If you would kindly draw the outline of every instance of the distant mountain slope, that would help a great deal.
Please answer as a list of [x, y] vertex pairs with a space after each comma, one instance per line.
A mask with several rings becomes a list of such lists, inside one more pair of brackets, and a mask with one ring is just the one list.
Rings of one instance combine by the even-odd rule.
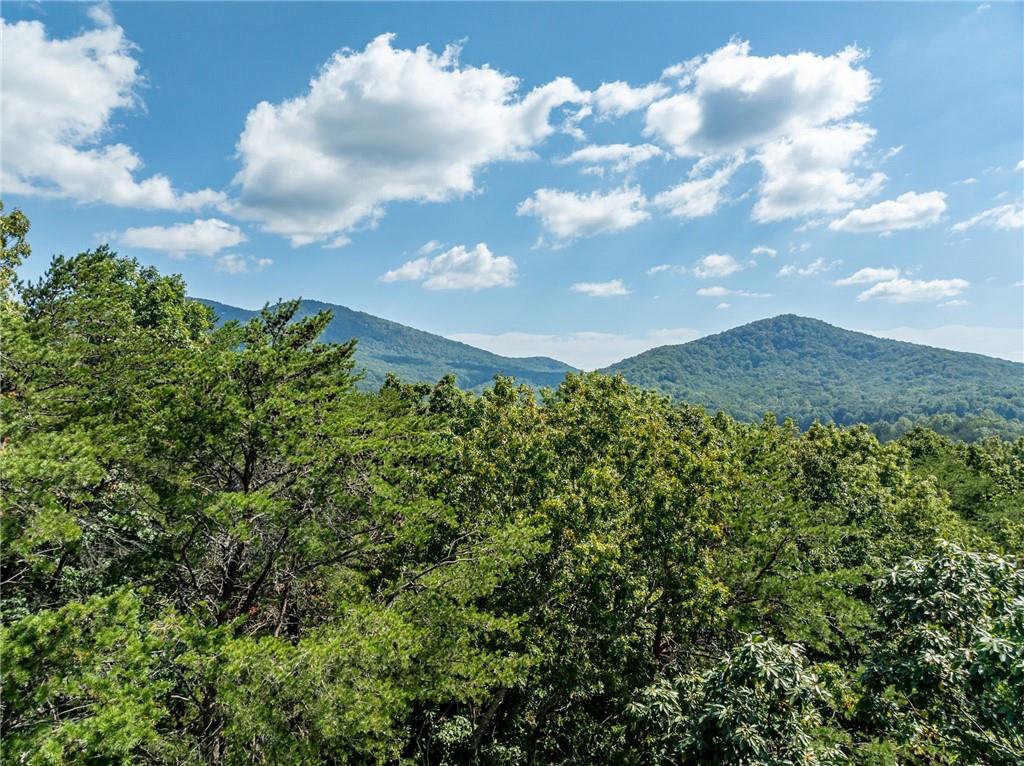
[[[509, 375], [534, 387], [558, 385], [571, 366], [546, 357], [508, 358], [462, 343], [342, 306], [304, 299], [300, 304], [299, 317], [309, 316], [323, 310], [330, 310], [334, 316], [321, 339], [328, 342], [344, 342], [354, 337], [358, 339], [356, 358], [357, 367], [365, 370], [364, 388], [378, 388], [388, 372], [393, 372], [404, 380], [413, 382], [424, 381], [435, 382], [446, 374], [454, 373], [461, 388], [478, 389], [489, 384], [495, 374]], [[246, 321], [259, 312], [238, 308], [207, 299], [197, 299], [214, 310], [220, 321]]]
[[740, 419], [755, 420], [768, 411], [793, 418], [804, 428], [816, 419], [837, 424], [896, 422], [902, 417], [914, 419], [945, 413], [956, 417], [983, 416], [986, 412], [1019, 425], [1024, 421], [1024, 365], [988, 357], [884, 339], [835, 327], [819, 320], [785, 315], [756, 322], [684, 344], [656, 348], [608, 367], [605, 372], [620, 373], [633, 384], [667, 393], [682, 401], [703, 405], [712, 411], [723, 410]]

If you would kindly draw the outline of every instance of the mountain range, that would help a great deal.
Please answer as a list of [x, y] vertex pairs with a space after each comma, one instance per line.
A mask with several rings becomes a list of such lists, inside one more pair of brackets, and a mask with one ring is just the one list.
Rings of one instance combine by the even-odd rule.
[[[752, 422], [770, 411], [806, 427], [816, 420], [840, 424], [869, 423], [882, 437], [898, 435], [917, 421], [960, 438], [1024, 435], [1024, 364], [979, 355], [884, 339], [793, 314], [765, 319], [682, 344], [657, 347], [611, 365], [601, 372], [620, 374], [631, 383]], [[510, 358], [342, 306], [307, 300], [301, 302], [299, 318], [327, 309], [334, 315], [321, 340], [338, 343], [357, 337], [356, 363], [363, 373], [362, 387], [377, 388], [389, 371], [411, 382], [432, 381], [453, 373], [461, 388], [483, 390], [497, 374], [507, 375], [535, 387], [555, 387], [574, 367], [547, 357]], [[219, 321], [246, 321], [258, 312], [200, 299], [214, 310]]]

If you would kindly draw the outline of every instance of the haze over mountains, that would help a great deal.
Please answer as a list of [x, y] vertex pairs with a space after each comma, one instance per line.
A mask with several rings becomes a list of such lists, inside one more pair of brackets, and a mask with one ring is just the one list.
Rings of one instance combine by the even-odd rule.
[[[683, 344], [657, 347], [604, 368], [603, 372], [623, 375], [630, 383], [745, 420], [758, 420], [766, 411], [794, 419], [802, 428], [816, 420], [844, 425], [867, 422], [881, 435], [891, 436], [922, 420], [943, 431], [969, 439], [996, 433], [1005, 436], [1024, 434], [1024, 364], [979, 355], [890, 340], [842, 329], [814, 319], [782, 314]], [[343, 342], [357, 337], [356, 364], [364, 370], [363, 388], [378, 388], [389, 371], [410, 382], [433, 382], [451, 372], [463, 389], [483, 390], [498, 373], [535, 387], [556, 386], [573, 367], [548, 357], [510, 358], [342, 306], [308, 300], [301, 302], [299, 317], [329, 309], [334, 316], [322, 338], [326, 342]], [[204, 299], [222, 321], [245, 321], [259, 313]]]

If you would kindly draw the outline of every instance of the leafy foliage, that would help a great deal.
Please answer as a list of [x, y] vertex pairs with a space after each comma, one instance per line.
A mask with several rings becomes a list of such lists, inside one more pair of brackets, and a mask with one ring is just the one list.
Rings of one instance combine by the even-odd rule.
[[943, 544], [926, 560], [909, 560], [892, 570], [878, 585], [880, 639], [866, 669], [867, 703], [875, 705], [895, 735], [940, 752], [951, 752], [969, 762], [1014, 765], [1024, 761], [1024, 571], [1005, 559], [965, 552], [953, 545]]
[[[11, 279], [2, 301], [1, 479], [0, 732], [6, 761], [35, 764], [600, 764], [1017, 763], [1024, 753], [1024, 570], [1020, 567], [1024, 440], [958, 443], [920, 427], [884, 444], [865, 427], [738, 421], [601, 374], [572, 374], [541, 392], [501, 376], [479, 394], [464, 391], [455, 375], [428, 384], [386, 375], [377, 391], [360, 389], [356, 342], [325, 342], [333, 317], [291, 301], [218, 326], [210, 309], [186, 297], [185, 284], [102, 248], [55, 260], [36, 284]], [[4, 264], [26, 257], [28, 222], [15, 211], [4, 218]]]
[[751, 636], [708, 670], [662, 681], [642, 691], [640, 698], [629, 710], [637, 720], [638, 736], [645, 742], [639, 753], [646, 763], [715, 764], [770, 763], [775, 764], [823, 764], [843, 762], [842, 751], [835, 745], [840, 733], [825, 726], [831, 701], [828, 692], [806, 662], [798, 645], [781, 645], [760, 635]]

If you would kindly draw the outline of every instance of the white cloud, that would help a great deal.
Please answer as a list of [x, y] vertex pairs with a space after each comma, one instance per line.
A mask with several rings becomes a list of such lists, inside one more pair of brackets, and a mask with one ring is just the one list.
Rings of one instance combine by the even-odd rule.
[[323, 245], [323, 249], [338, 249], [346, 247], [352, 243], [351, 238], [345, 235], [337, 235], [324, 244]]
[[1024, 170], [1024, 160], [1020, 160], [1015, 167], [1015, 171], [1020, 171]]
[[693, 270], [695, 276], [702, 279], [724, 277], [742, 270], [743, 266], [731, 255], [714, 253], [705, 256], [699, 260]]
[[109, 3], [104, 0], [88, 7], [86, 11], [87, 16], [98, 26], [112, 26], [115, 22], [112, 9]]
[[262, 102], [250, 111], [236, 148], [243, 166], [235, 177], [240, 199], [232, 208], [237, 216], [259, 221], [266, 230], [287, 236], [295, 246], [321, 240], [377, 220], [389, 201], [444, 202], [476, 191], [475, 173], [491, 162], [531, 158], [531, 150], [555, 131], [549, 120], [553, 111], [566, 103], [581, 103], [589, 97], [566, 78], [559, 78], [518, 97], [519, 80], [491, 68], [460, 65], [458, 47], [450, 46], [438, 55], [424, 45], [412, 50], [392, 48], [394, 36], [386, 33], [372, 40], [363, 51], [344, 49], [334, 54], [311, 82], [307, 93], [277, 104]]
[[939, 304], [940, 307], [960, 307], [969, 305], [969, 301], [961, 299], [954, 299]]
[[217, 259], [217, 270], [230, 274], [236, 275], [262, 271], [273, 263], [272, 259], [266, 258], [258, 258], [251, 256], [245, 256], [234, 254], [225, 254]]
[[727, 302], [722, 302], [718, 304], [717, 303], [716, 309], [721, 310], [730, 308], [731, 304]]
[[953, 185], [973, 185], [979, 182], [977, 178], [973, 177], [969, 177], [953, 182]]
[[521, 203], [517, 209], [517, 215], [528, 215], [540, 218], [543, 228], [562, 244], [577, 238], [617, 232], [630, 228], [648, 219], [651, 215], [645, 210], [646, 200], [640, 189], [624, 187], [604, 194], [594, 191], [586, 195], [544, 188], [537, 190], [534, 195]]
[[733, 41], [719, 49], [686, 65], [685, 91], [652, 103], [646, 113], [646, 133], [664, 141], [680, 156], [720, 155], [760, 145], [799, 133], [806, 129], [845, 119], [854, 113], [870, 99], [874, 87], [870, 74], [859, 65], [864, 55], [858, 48], [850, 47], [832, 56], [820, 56], [805, 52], [784, 56], [759, 57], [751, 55], [749, 42]]
[[858, 295], [858, 303], [874, 299], [884, 300], [893, 303], [904, 303], [930, 301], [956, 297], [969, 287], [969, 282], [958, 278], [942, 280], [912, 280], [900, 278], [877, 283]]
[[795, 276], [804, 277], [814, 276], [829, 270], [837, 265], [840, 261], [827, 262], [821, 257], [802, 267], [795, 264], [788, 264], [784, 266], [778, 271], [777, 275], [781, 277]]
[[750, 253], [755, 256], [766, 255], [772, 258], [776, 257], [778, 251], [775, 248], [759, 245], [751, 249]]
[[741, 161], [734, 160], [719, 169], [708, 177], [689, 180], [658, 194], [653, 200], [653, 204], [666, 210], [671, 215], [685, 220], [708, 216], [715, 212], [724, 199], [724, 190]]
[[570, 290], [588, 295], [592, 297], [610, 297], [627, 295], [631, 292], [619, 278], [611, 281], [604, 282], [576, 283], [571, 286]]
[[128, 247], [162, 251], [178, 256], [194, 254], [208, 256], [247, 241], [246, 237], [238, 227], [218, 219], [197, 219], [190, 223], [177, 223], [170, 226], [157, 226], [130, 228], [122, 232], [112, 234], [111, 238]]
[[50, 38], [44, 25], [39, 21], [2, 22], [3, 56], [3, 103], [1, 129], [3, 140], [3, 164], [0, 182], [7, 193], [74, 199], [82, 203], [104, 203], [125, 207], [177, 210], [195, 209], [222, 201], [223, 194], [207, 189], [189, 194], [176, 191], [167, 177], [158, 173], [142, 179], [136, 178], [144, 162], [126, 143], [108, 143], [115, 114], [141, 106], [136, 90], [145, 83], [133, 54], [134, 47], [114, 21], [108, 6], [96, 6], [88, 14], [97, 27], [64, 39]]
[[484, 243], [479, 243], [471, 249], [458, 245], [432, 258], [424, 256], [407, 262], [401, 266], [385, 273], [381, 278], [382, 282], [421, 281], [424, 288], [431, 290], [476, 290], [494, 287], [509, 287], [514, 284], [516, 269], [515, 261], [505, 256], [495, 256]]
[[878, 190], [886, 179], [880, 171], [861, 179], [853, 173], [854, 162], [876, 134], [871, 127], [850, 120], [873, 96], [874, 80], [861, 63], [865, 54], [854, 46], [827, 57], [807, 52], [761, 57], [753, 55], [746, 41], [733, 41], [712, 53], [666, 69], [664, 77], [678, 78], [681, 91], [652, 103], [646, 111], [645, 133], [669, 146], [678, 156], [709, 158], [750, 150], [762, 166], [763, 173], [753, 217], [763, 223], [820, 212], [835, 213]]
[[610, 164], [615, 172], [625, 172], [632, 169], [640, 164], [663, 154], [662, 150], [651, 144], [633, 145], [620, 143], [604, 145], [590, 145], [577, 150], [563, 158], [556, 160], [556, 164], [569, 164], [573, 163], [594, 166]]
[[633, 87], [622, 81], [617, 81], [603, 84], [593, 92], [593, 100], [599, 116], [608, 117], [619, 117], [646, 107], [657, 99], [667, 94], [669, 89], [663, 83], [654, 83], [641, 87]]
[[1024, 225], [1024, 204], [1017, 203], [1004, 205], [986, 210], [964, 221], [958, 222], [951, 227], [952, 231], [960, 232], [979, 225], [1002, 230], [1021, 229]]
[[770, 294], [753, 292], [737, 289], [731, 289], [720, 286], [711, 286], [713, 287], [701, 288], [696, 291], [696, 294], [701, 297], [726, 297], [728, 296], [761, 298], [770, 297]]
[[878, 171], [866, 178], [857, 178], [850, 169], [854, 161], [874, 137], [875, 131], [867, 125], [852, 122], [828, 127], [807, 129], [796, 135], [767, 144], [756, 155], [762, 166], [763, 172], [759, 190], [759, 198], [753, 209], [754, 219], [760, 222], [771, 222], [817, 213], [834, 213], [849, 208], [859, 200], [876, 193], [884, 183], [887, 177]]
[[834, 284], [838, 286], [846, 286], [860, 284], [868, 284], [894, 280], [898, 278], [900, 273], [899, 269], [895, 268], [882, 267], [878, 268], [872, 267], [865, 267], [844, 278], [835, 281]]
[[650, 276], [666, 272], [675, 275], [682, 275], [686, 273], [686, 266], [669, 264], [661, 264], [650, 268], [645, 273]]
[[506, 356], [515, 357], [546, 356], [561, 360], [578, 368], [586, 370], [599, 369], [621, 360], [658, 346], [679, 344], [691, 341], [704, 334], [699, 331], [687, 328], [653, 330], [637, 335], [587, 331], [548, 335], [514, 331], [497, 334], [461, 333], [448, 336], [453, 339]]
[[430, 255], [443, 247], [442, 243], [436, 240], [430, 240], [417, 249], [417, 254], [423, 256]]
[[946, 209], [945, 193], [937, 191], [922, 193], [907, 192], [892, 200], [883, 201], [862, 209], [852, 210], [842, 218], [832, 221], [829, 225], [829, 230], [859, 233], [884, 232], [924, 228], [936, 224]]
[[998, 327], [950, 325], [931, 328], [900, 327], [880, 330], [866, 330], [869, 334], [897, 340], [953, 350], [987, 355], [1024, 363], [1024, 327]]

